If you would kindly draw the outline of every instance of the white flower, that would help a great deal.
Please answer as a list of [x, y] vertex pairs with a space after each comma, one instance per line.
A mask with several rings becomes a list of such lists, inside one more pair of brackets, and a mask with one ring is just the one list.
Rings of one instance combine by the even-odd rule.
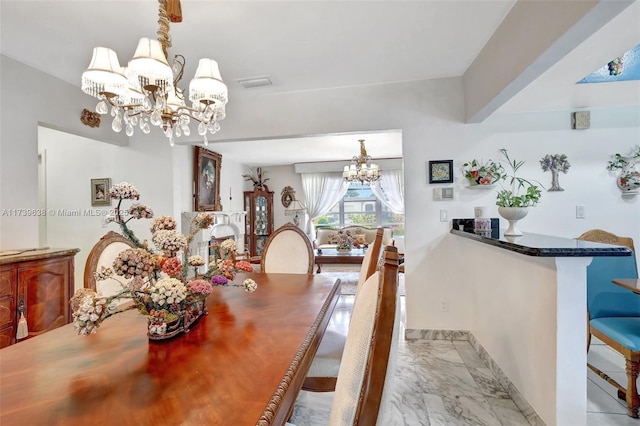
[[192, 266], [200, 266], [204, 265], [204, 260], [201, 256], [197, 255], [193, 255], [188, 258], [188, 264]]
[[175, 230], [159, 230], [154, 234], [152, 239], [154, 244], [160, 250], [164, 252], [171, 253], [175, 253], [187, 247], [187, 241], [185, 236]]
[[257, 283], [252, 279], [248, 278], [244, 280], [243, 285], [245, 287], [245, 291], [248, 292], [252, 293], [253, 292], [257, 289]]
[[81, 301], [76, 311], [73, 312], [73, 317], [74, 327], [79, 335], [86, 335], [95, 333], [101, 321], [103, 320], [107, 313], [105, 306], [106, 300], [102, 297], [92, 294], [87, 294]]
[[135, 186], [129, 183], [125, 182], [120, 182], [122, 183], [114, 184], [109, 190], [109, 197], [116, 199], [139, 199], [140, 195], [138, 191]]
[[97, 282], [98, 281], [105, 280], [109, 278], [114, 275], [114, 270], [111, 268], [103, 266], [101, 266], [100, 270], [95, 272], [94, 276]]
[[152, 284], [149, 289], [151, 293], [151, 298], [153, 302], [160, 306], [164, 306], [166, 304], [180, 303], [186, 298], [187, 290], [186, 286], [179, 280], [174, 278], [163, 278]]
[[225, 250], [230, 251], [236, 251], [237, 247], [237, 245], [235, 241], [231, 239], [226, 239], [221, 243], [220, 247]]

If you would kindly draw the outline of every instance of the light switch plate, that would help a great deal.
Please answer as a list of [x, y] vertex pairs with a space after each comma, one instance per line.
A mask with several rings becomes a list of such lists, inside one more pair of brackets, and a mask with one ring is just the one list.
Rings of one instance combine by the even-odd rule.
[[448, 200], [453, 200], [454, 196], [454, 191], [453, 187], [447, 187], [443, 188], [434, 188], [433, 191], [433, 200], [439, 201]]

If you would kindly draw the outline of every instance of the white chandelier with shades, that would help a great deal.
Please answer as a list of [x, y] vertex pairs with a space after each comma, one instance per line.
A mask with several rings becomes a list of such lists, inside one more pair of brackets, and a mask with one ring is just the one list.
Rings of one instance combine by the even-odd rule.
[[194, 78], [190, 81], [188, 96], [191, 106], [186, 105], [184, 91], [176, 85], [183, 77], [185, 58], [181, 55], [175, 55], [171, 67], [168, 62], [167, 48], [172, 46], [169, 34], [170, 22], [182, 22], [180, 0], [159, 0], [158, 39], [141, 38], [133, 57], [124, 68], [120, 66], [116, 52], [106, 47], [95, 47], [90, 65], [82, 75], [82, 91], [99, 99], [96, 109], [99, 114], [107, 114], [111, 108], [113, 131], [120, 132], [124, 126], [127, 135], [132, 136], [136, 127], [146, 134], [150, 133], [150, 126], [161, 127], [173, 147], [174, 137], [189, 136], [191, 119], [198, 122], [198, 134], [203, 137], [204, 144], [208, 145], [207, 134], [215, 134], [220, 128], [219, 122], [225, 118], [225, 106], [228, 100], [227, 86], [223, 81], [216, 61], [212, 59], [200, 59]]
[[357, 182], [370, 184], [380, 179], [381, 175], [381, 171], [378, 165], [371, 163], [372, 157], [368, 155], [364, 144], [365, 140], [363, 139], [359, 139], [360, 147], [360, 155], [352, 158], [350, 165], [344, 167], [343, 178], [350, 183]]

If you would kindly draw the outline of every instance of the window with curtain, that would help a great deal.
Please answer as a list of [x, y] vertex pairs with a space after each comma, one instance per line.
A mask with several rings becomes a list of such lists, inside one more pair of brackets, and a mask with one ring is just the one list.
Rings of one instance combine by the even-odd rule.
[[388, 227], [392, 229], [394, 235], [404, 235], [404, 213], [395, 213], [385, 204], [378, 199], [369, 185], [356, 183], [350, 184], [346, 193], [328, 212], [313, 221], [316, 228], [327, 227], [340, 227], [354, 225], [360, 225], [368, 227], [375, 227], [379, 226]]

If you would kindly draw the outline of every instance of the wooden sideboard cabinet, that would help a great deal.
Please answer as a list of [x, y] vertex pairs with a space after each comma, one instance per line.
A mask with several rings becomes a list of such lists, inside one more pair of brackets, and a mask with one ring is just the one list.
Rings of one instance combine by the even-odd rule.
[[16, 343], [16, 332], [20, 316], [19, 307], [24, 305], [24, 313], [28, 326], [28, 338], [38, 335], [71, 322], [71, 312], [69, 304], [69, 300], [74, 291], [74, 256], [80, 249], [44, 249], [46, 250], [30, 251], [13, 255], [0, 256], [0, 348]]

